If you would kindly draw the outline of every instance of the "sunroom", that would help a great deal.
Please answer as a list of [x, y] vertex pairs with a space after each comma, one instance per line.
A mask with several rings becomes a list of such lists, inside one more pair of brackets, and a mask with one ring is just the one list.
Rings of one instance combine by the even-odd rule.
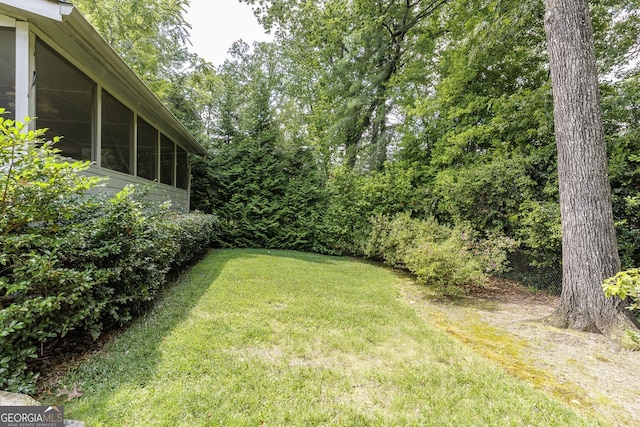
[[28, 116], [35, 118], [30, 125], [34, 128], [48, 128], [47, 137], [62, 136], [58, 147], [67, 158], [92, 161], [90, 174], [109, 178], [100, 191], [116, 192], [129, 184], [151, 184], [150, 198], [159, 201], [169, 200], [177, 211], [189, 211], [190, 169], [189, 154], [205, 155], [205, 151], [199, 143], [144, 84], [103, 39], [70, 2], [55, 0], [0, 0], [0, 107], [5, 108], [10, 118], [21, 120]]

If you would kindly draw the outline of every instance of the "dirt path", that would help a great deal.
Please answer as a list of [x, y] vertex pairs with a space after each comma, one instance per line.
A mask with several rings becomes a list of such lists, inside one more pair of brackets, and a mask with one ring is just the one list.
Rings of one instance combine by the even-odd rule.
[[634, 352], [621, 348], [600, 335], [553, 328], [540, 321], [550, 314], [557, 303], [557, 298], [540, 292], [534, 293], [515, 283], [501, 280], [493, 281], [488, 289], [479, 294], [452, 300], [435, 299], [425, 289], [406, 280], [400, 286], [404, 298], [431, 324], [445, 331], [471, 347], [478, 353], [498, 363], [508, 372], [526, 380], [537, 388], [554, 395], [583, 414], [599, 418], [608, 426], [640, 426], [640, 382], [637, 375], [640, 371], [640, 352]]

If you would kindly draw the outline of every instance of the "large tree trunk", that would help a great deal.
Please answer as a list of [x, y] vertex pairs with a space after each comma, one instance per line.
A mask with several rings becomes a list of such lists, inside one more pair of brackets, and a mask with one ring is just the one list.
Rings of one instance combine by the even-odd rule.
[[551, 319], [554, 324], [579, 330], [609, 334], [618, 332], [622, 326], [630, 325], [628, 318], [620, 312], [620, 299], [605, 299], [601, 286], [602, 281], [619, 271], [620, 264], [615, 233], [607, 168], [606, 146], [602, 122], [592, 25], [587, 0], [545, 0], [545, 24], [553, 90], [555, 130], [558, 154], [558, 167], [562, 224], [562, 247], [563, 279], [560, 305]]

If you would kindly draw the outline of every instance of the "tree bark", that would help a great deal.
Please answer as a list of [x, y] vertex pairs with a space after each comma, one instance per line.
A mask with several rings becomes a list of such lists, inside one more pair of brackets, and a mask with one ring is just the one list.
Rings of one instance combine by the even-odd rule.
[[557, 326], [592, 332], [611, 334], [633, 324], [621, 311], [621, 300], [605, 298], [601, 285], [602, 281], [619, 271], [620, 265], [612, 211], [610, 186], [607, 169], [606, 145], [602, 121], [592, 25], [587, 0], [545, 0], [545, 26], [553, 91], [555, 130], [558, 154], [558, 167], [562, 228], [562, 251], [563, 275], [560, 305], [550, 319]]

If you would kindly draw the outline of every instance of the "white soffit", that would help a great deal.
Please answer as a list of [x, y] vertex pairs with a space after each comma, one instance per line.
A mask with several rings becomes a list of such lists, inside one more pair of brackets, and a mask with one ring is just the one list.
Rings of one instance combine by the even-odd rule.
[[13, 7], [54, 20], [61, 21], [63, 17], [70, 14], [74, 7], [72, 4], [66, 2], [46, 0], [0, 0], [0, 4], [4, 4]]

